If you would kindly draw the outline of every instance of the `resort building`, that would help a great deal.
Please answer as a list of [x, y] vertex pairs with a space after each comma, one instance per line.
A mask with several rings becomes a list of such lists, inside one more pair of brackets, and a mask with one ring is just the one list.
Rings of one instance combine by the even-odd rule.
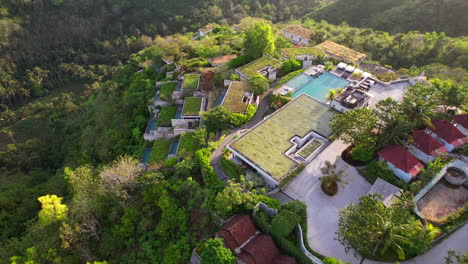
[[313, 31], [309, 29], [296, 25], [289, 25], [281, 30], [283, 36], [291, 40], [294, 44], [303, 46], [308, 45]]
[[318, 48], [312, 47], [295, 47], [291, 48], [285, 48], [281, 49], [281, 57], [286, 60], [289, 59], [299, 60], [302, 61], [303, 70], [304, 69], [310, 68], [312, 65], [313, 60], [318, 59], [316, 58], [320, 56], [324, 58], [325, 54], [323, 51]]
[[315, 46], [317, 48], [321, 49], [327, 56], [336, 60], [359, 65], [358, 64], [367, 57], [367, 55], [354, 50], [344, 46], [331, 41], [325, 41]]
[[466, 136], [456, 128], [453, 124], [446, 120], [439, 120], [437, 121], [433, 121], [431, 126], [434, 126], [427, 131], [431, 134], [431, 136], [443, 143], [445, 148], [449, 151], [451, 151], [456, 148], [468, 142], [468, 140]]
[[302, 94], [266, 118], [237, 139], [230, 143], [227, 147], [234, 155], [259, 173], [264, 179], [268, 186], [275, 187], [300, 164], [309, 162], [328, 145], [327, 137], [331, 136], [331, 129], [329, 126], [329, 121], [334, 115], [338, 113], [327, 105], [306, 94]]
[[211, 23], [209, 24], [208, 24], [202, 28], [198, 29], [199, 36], [201, 36], [201, 37], [205, 36], [216, 28], [218, 26], [215, 24]]
[[181, 117], [183, 119], [195, 119], [199, 120], [201, 118], [201, 114], [203, 103], [203, 97], [186, 97], [184, 100]]
[[219, 56], [218, 57], [210, 58], [209, 60], [210, 64], [214, 67], [224, 64], [228, 63], [228, 62], [237, 57], [237, 55], [233, 54], [229, 55]]
[[452, 122], [458, 130], [464, 134], [466, 136], [468, 136], [468, 114], [459, 114], [461, 115], [457, 115], [453, 116], [453, 118]]
[[181, 86], [182, 92], [182, 93], [186, 94], [190, 94], [194, 91], [199, 89], [200, 77], [201, 77], [200, 74], [185, 74], [183, 77], [182, 88]]
[[332, 100], [331, 105], [333, 108], [341, 112], [345, 112], [353, 109], [359, 107], [366, 107], [369, 103], [371, 96], [359, 89], [352, 87], [348, 86], [336, 99]]
[[277, 68], [281, 66], [281, 61], [274, 58], [268, 56], [264, 56], [247, 64], [235, 70], [240, 76], [242, 80], [247, 80], [253, 77], [260, 75], [265, 77], [271, 80], [276, 80]]
[[412, 134], [413, 144], [408, 146], [410, 153], [420, 160], [427, 164], [435, 160], [435, 158], [439, 156], [448, 152], [446, 148], [438, 141], [424, 131], [422, 130], [417, 130]]
[[232, 81], [230, 84], [221, 104], [223, 106], [230, 110], [231, 112], [236, 113], [244, 114], [246, 112], [248, 105], [253, 104], [256, 106], [259, 103], [254, 98], [254, 94], [249, 83], [247, 82]]
[[295, 259], [289, 256], [281, 254], [270, 236], [264, 234], [257, 231], [249, 215], [236, 215], [229, 219], [228, 219], [216, 234], [216, 237], [223, 238], [225, 246], [233, 251], [237, 257], [237, 263], [242, 264], [295, 264], [297, 263]]
[[389, 207], [394, 203], [397, 201], [398, 197], [400, 197], [402, 192], [403, 191], [399, 188], [384, 180], [380, 178], [377, 178], [373, 185], [372, 185], [370, 191], [369, 189], [368, 194], [378, 194], [380, 195], [382, 199], [381, 200], [383, 204], [387, 207]]
[[413, 179], [424, 167], [422, 163], [408, 151], [396, 145], [389, 145], [382, 150], [378, 152], [378, 156], [389, 165], [389, 168], [393, 171], [395, 175], [402, 180], [407, 183]]

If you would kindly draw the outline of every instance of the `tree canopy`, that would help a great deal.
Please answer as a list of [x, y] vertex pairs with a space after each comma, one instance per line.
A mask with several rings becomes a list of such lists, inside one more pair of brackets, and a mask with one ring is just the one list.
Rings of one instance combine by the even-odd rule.
[[258, 58], [264, 55], [273, 55], [275, 52], [275, 36], [270, 25], [264, 22], [256, 23], [246, 30], [245, 35], [245, 43], [244, 43], [246, 54], [254, 58]]

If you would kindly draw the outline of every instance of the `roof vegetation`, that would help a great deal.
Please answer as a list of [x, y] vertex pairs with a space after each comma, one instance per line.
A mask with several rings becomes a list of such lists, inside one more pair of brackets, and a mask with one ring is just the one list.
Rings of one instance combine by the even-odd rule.
[[280, 67], [282, 63], [278, 60], [270, 57], [264, 56], [245, 65], [239, 68], [238, 70], [248, 77], [251, 78], [257, 76], [255, 75], [259, 75], [259, 71], [268, 66], [275, 67]]
[[162, 85], [160, 89], [160, 99], [166, 101], [170, 100], [173, 92], [174, 91], [177, 84], [177, 82], [167, 82], [163, 84]]
[[186, 98], [185, 98], [182, 115], [188, 116], [192, 116], [199, 115], [202, 102], [202, 98], [198, 97], [188, 97]]
[[195, 90], [199, 87], [198, 86], [200, 75], [198, 74], [185, 74], [184, 76], [184, 80], [182, 86], [183, 89]]
[[222, 105], [234, 113], [243, 113], [245, 112], [247, 108], [249, 103], [248, 102], [244, 103], [242, 101], [245, 92], [248, 91], [252, 91], [251, 87], [250, 87], [249, 83], [245, 82], [241, 82], [233, 81], [230, 85]]
[[284, 155], [284, 152], [288, 150], [293, 144], [289, 141], [295, 136], [303, 137], [313, 130], [314, 131], [326, 137], [330, 136], [331, 132], [329, 125], [329, 120], [336, 112], [324, 104], [307, 95], [303, 94], [292, 101], [253, 128], [230, 145], [234, 149], [254, 163], [279, 181], [298, 165], [296, 162]]
[[342, 60], [354, 63], [360, 62], [359, 61], [367, 56], [364, 54], [344, 46], [331, 41], [325, 41], [321, 43], [315, 46], [315, 47], [320, 49], [324, 51], [327, 55], [336, 59]]
[[282, 56], [285, 58], [290, 59], [295, 59], [299, 55], [309, 55], [320, 56], [324, 56], [325, 54], [321, 49], [314, 47], [296, 47], [292, 48], [285, 48], [281, 49]]

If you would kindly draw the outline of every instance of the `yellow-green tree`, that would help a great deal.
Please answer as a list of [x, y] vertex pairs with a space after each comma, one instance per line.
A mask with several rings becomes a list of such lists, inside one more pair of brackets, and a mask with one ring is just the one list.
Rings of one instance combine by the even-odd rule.
[[46, 195], [38, 198], [38, 200], [41, 204], [42, 208], [38, 215], [39, 217], [39, 222], [44, 226], [51, 224], [56, 222], [65, 220], [67, 216], [68, 208], [65, 204], [62, 204], [62, 198], [55, 195]]
[[273, 55], [275, 51], [275, 41], [276, 37], [273, 33], [271, 26], [264, 22], [259, 22], [251, 26], [245, 33], [245, 48], [246, 54], [252, 57], [257, 58], [261, 57], [264, 54], [269, 55]]

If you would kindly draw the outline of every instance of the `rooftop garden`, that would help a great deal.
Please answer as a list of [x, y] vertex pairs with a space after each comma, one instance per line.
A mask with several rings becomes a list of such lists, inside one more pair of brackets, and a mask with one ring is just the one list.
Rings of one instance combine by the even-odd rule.
[[248, 106], [248, 103], [241, 102], [244, 95], [245, 91], [251, 91], [251, 88], [248, 83], [244, 82], [232, 82], [228, 91], [226, 95], [222, 105], [229, 109], [230, 110], [235, 113], [244, 113]]
[[360, 60], [367, 56], [364, 54], [344, 46], [331, 41], [325, 41], [314, 47], [321, 49], [322, 50], [326, 53], [330, 55], [346, 61], [356, 63]]
[[187, 132], [182, 134], [179, 144], [178, 154], [193, 154], [202, 147], [200, 143], [200, 137], [197, 136], [197, 132]]
[[298, 154], [299, 155], [304, 158], [307, 159], [312, 153], [321, 146], [324, 144], [319, 140], [315, 139], [314, 139], [308, 143], [307, 144]]
[[183, 89], [194, 90], [195, 90], [199, 87], [198, 86], [200, 75], [198, 74], [185, 74], [184, 76], [184, 80], [182, 86]]
[[165, 82], [167, 83], [163, 83], [160, 89], [160, 100], [168, 101], [172, 98], [172, 94], [175, 89], [176, 85], [177, 87], [177, 82]]
[[264, 121], [232, 143], [230, 146], [255, 163], [279, 181], [283, 179], [288, 173], [297, 166], [297, 163], [283, 154], [286, 151], [292, 146], [290, 139], [295, 136], [303, 137], [313, 130], [324, 136], [330, 136], [330, 128], [328, 122], [335, 112], [323, 104], [306, 95], [302, 95], [275, 113], [269, 118]]
[[160, 127], [171, 127], [171, 119], [173, 119], [175, 117], [176, 113], [177, 110], [175, 106], [163, 106], [161, 109], [157, 122], [157, 126]]
[[279, 60], [269, 57], [265, 56], [253, 61], [246, 65], [239, 68], [239, 72], [240, 71], [244, 74], [250, 78], [255, 76], [258, 75], [260, 70], [268, 66], [275, 67], [277, 67], [276, 68], [281, 66], [281, 62]]
[[160, 163], [164, 161], [167, 157], [168, 155], [172, 140], [168, 139], [170, 140], [157, 140], [153, 142], [152, 150], [149, 159], [148, 164], [154, 163]]
[[287, 48], [281, 49], [282, 56], [285, 58], [290, 59], [295, 59], [299, 55], [309, 55], [320, 56], [324, 56], [325, 54], [321, 49], [314, 47], [295, 47], [291, 48]]
[[183, 111], [182, 115], [187, 116], [198, 116], [200, 113], [201, 106], [202, 102], [202, 98], [200, 97], [186, 97], [184, 103]]

